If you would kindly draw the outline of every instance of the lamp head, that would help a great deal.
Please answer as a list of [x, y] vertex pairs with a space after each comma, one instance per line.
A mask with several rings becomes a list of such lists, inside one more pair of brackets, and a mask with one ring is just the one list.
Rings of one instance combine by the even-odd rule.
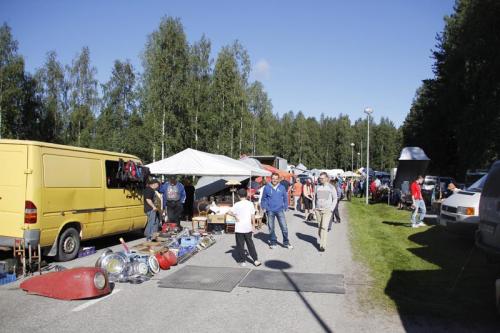
[[356, 145], [353, 143], [350, 144], [352, 148], [353, 147]]
[[373, 109], [369, 107], [368, 107], [364, 109], [364, 113], [368, 114], [366, 115], [371, 115], [373, 113]]

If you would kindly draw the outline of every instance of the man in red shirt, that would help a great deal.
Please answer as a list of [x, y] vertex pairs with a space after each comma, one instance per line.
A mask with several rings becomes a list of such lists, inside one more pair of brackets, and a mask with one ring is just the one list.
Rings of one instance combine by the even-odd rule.
[[[424, 181], [424, 177], [420, 174], [415, 181], [411, 185], [411, 191], [413, 203], [412, 207], [414, 208], [414, 212], [413, 212], [411, 220], [411, 224], [412, 228], [416, 228], [421, 227], [426, 225], [423, 222], [426, 212], [426, 206], [422, 196], [421, 189], [421, 185]], [[419, 214], [419, 221], [417, 224], [417, 214]], [[419, 213], [420, 210], [420, 215]]]

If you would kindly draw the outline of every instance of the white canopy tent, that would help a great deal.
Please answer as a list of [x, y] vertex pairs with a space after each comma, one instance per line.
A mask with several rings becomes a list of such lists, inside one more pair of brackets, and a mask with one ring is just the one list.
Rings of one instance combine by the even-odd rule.
[[259, 168], [222, 155], [212, 154], [188, 148], [178, 153], [159, 161], [147, 165], [152, 174], [173, 175], [217, 176], [224, 177], [233, 176], [270, 176], [271, 172]]
[[340, 176], [345, 177], [351, 177], [356, 178], [360, 177], [360, 175], [351, 171], [347, 171], [345, 172]]
[[299, 175], [304, 173], [308, 171], [307, 167], [304, 164], [300, 163], [294, 169], [293, 167], [293, 172], [295, 175]]

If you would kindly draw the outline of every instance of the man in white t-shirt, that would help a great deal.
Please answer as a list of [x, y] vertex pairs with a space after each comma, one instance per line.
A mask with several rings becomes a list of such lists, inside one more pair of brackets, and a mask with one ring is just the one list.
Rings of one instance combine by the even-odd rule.
[[236, 217], [235, 230], [237, 260], [241, 266], [246, 266], [246, 258], [244, 248], [245, 243], [246, 243], [248, 251], [253, 260], [254, 266], [260, 266], [261, 264], [258, 260], [258, 258], [252, 238], [254, 225], [255, 225], [255, 209], [253, 203], [247, 200], [247, 191], [244, 189], [239, 189], [238, 194], [240, 201], [234, 204], [227, 214]]

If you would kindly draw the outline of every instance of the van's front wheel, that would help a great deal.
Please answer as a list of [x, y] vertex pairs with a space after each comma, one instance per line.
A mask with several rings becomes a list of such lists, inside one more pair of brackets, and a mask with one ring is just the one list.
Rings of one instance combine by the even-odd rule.
[[67, 261], [74, 259], [77, 255], [80, 248], [80, 240], [79, 233], [74, 227], [69, 227], [62, 232], [59, 238], [57, 256], [57, 260], [62, 262]]

